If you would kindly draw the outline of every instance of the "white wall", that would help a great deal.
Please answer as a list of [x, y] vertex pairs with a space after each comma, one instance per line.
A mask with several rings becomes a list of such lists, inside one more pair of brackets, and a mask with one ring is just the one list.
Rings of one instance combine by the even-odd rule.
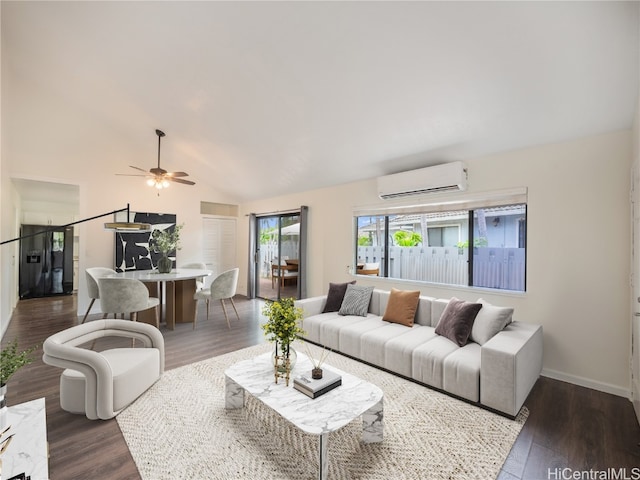
[[[381, 288], [417, 288], [429, 295], [446, 298], [454, 295], [470, 300], [482, 297], [497, 304], [514, 305], [516, 320], [544, 325], [544, 371], [546, 375], [625, 396], [629, 396], [629, 320], [630, 316], [629, 277], [630, 273], [629, 174], [631, 163], [632, 138], [630, 130], [615, 133], [485, 157], [466, 162], [469, 173], [469, 192], [479, 192], [524, 186], [528, 188], [528, 266], [526, 294], [502, 294], [463, 288], [448, 288], [369, 278], [358, 278], [358, 283], [374, 285]], [[352, 264], [352, 207], [377, 203], [375, 179], [241, 205], [241, 214], [268, 212], [294, 208], [303, 204], [309, 206], [309, 296], [323, 294], [330, 283], [348, 280], [347, 266]], [[239, 250], [239, 262], [242, 267], [241, 281], [246, 282], [247, 257], [242, 246]], [[248, 220], [239, 222], [239, 243], [247, 242], [248, 224]]]

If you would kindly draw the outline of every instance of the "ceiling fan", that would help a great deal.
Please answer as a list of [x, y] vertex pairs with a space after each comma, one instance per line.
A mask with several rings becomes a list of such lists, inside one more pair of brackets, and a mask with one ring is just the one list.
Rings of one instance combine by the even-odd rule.
[[140, 174], [116, 174], [123, 176], [143, 176], [147, 177], [147, 184], [158, 189], [166, 188], [170, 185], [169, 182], [174, 182], [189, 185], [195, 185], [195, 182], [181, 178], [189, 175], [184, 172], [169, 172], [160, 167], [160, 154], [161, 138], [165, 136], [165, 133], [158, 129], [155, 130], [158, 137], [158, 162], [157, 167], [152, 168], [148, 171], [138, 167], [129, 165], [132, 168], [144, 172], [144, 175]]

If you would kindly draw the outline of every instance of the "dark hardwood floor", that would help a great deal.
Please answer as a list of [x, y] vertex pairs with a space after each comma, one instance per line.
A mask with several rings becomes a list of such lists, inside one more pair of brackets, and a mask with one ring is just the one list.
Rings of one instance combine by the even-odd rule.
[[[640, 430], [630, 402], [626, 399], [565, 383], [541, 377], [526, 402], [530, 415], [499, 476], [501, 480], [526, 479], [537, 480], [563, 478], [557, 469], [568, 469], [572, 472], [626, 468], [627, 475], [632, 479], [633, 469], [640, 467]], [[61, 410], [59, 404], [59, 381], [60, 369], [43, 364], [41, 347], [36, 362], [23, 368], [9, 381], [8, 405], [45, 397], [47, 407], [47, 425], [50, 454], [49, 466], [51, 480], [86, 479], [140, 479], [139, 474], [115, 420], [91, 421], [82, 416], [69, 414]], [[170, 369], [260, 343], [264, 340], [259, 324], [259, 314], [262, 303], [237, 297], [236, 301], [241, 321], [230, 315], [231, 329], [227, 328], [220, 304], [212, 305], [209, 321], [205, 317], [204, 305], [199, 305], [197, 326], [194, 331], [191, 324], [178, 324], [173, 331], [161, 328], [165, 338], [166, 354], [166, 368]], [[75, 296], [25, 300], [19, 302], [2, 343], [18, 338], [21, 349], [42, 342], [50, 335], [77, 323]], [[122, 339], [104, 339], [97, 343], [97, 350], [118, 344]]]

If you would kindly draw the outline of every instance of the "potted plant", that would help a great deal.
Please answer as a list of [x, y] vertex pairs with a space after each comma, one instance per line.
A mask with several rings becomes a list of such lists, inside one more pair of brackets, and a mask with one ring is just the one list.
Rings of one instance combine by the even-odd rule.
[[30, 363], [35, 359], [30, 355], [38, 348], [36, 346], [20, 352], [18, 352], [18, 344], [17, 340], [13, 340], [0, 351], [0, 409], [4, 409], [6, 406], [5, 396], [7, 391], [7, 387], [6, 385], [11, 376], [22, 367]]
[[268, 340], [275, 343], [275, 347], [273, 355], [276, 378], [276, 384], [279, 374], [284, 374], [288, 382], [288, 378], [290, 371], [295, 363], [297, 355], [291, 344], [298, 336], [305, 334], [304, 330], [300, 327], [299, 322], [303, 315], [303, 310], [294, 305], [295, 298], [282, 298], [284, 299], [273, 301], [267, 301], [262, 310], [262, 314], [266, 316], [269, 320], [262, 327]]
[[157, 229], [152, 232], [149, 243], [152, 250], [156, 253], [160, 253], [161, 256], [157, 263], [158, 273], [170, 273], [174, 262], [168, 256], [170, 253], [181, 249], [180, 244], [180, 232], [183, 227], [183, 224], [180, 225], [175, 225], [173, 230], [169, 229], [163, 230]]

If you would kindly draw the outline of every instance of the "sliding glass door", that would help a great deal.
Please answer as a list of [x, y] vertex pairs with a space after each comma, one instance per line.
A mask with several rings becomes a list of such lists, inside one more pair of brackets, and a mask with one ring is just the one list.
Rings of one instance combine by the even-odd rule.
[[284, 214], [256, 217], [256, 265], [255, 286], [256, 296], [271, 300], [283, 298], [299, 298], [300, 266], [300, 229], [301, 217], [299, 213]]

